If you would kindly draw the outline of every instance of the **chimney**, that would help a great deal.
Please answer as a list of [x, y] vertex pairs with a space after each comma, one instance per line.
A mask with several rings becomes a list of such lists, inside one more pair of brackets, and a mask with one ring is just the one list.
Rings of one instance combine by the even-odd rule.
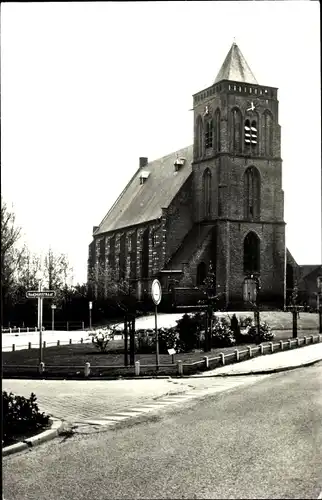
[[148, 158], [146, 157], [139, 157], [139, 164], [140, 168], [145, 167], [148, 163]]

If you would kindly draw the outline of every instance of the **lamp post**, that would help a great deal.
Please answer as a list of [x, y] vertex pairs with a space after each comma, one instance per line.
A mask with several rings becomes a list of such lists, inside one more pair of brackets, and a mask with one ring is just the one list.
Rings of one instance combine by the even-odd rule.
[[54, 304], [51, 305], [52, 313], [52, 331], [54, 331], [54, 314], [56, 307], [56, 305]]
[[91, 330], [92, 326], [92, 301], [89, 301], [89, 327]]
[[261, 289], [261, 285], [259, 276], [256, 276], [252, 274], [251, 273], [250, 277], [255, 283], [256, 288], [255, 307], [254, 312], [254, 316], [257, 332], [258, 338], [260, 335], [260, 322], [259, 303], [259, 294]]
[[296, 283], [293, 289], [291, 301], [292, 301], [292, 306], [293, 326], [293, 338], [297, 338], [297, 318], [298, 316], [297, 305], [298, 289]]

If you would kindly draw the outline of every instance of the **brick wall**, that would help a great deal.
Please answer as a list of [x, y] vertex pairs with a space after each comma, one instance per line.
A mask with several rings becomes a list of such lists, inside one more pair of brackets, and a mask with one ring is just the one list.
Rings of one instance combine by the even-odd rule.
[[166, 211], [166, 217], [164, 227], [166, 238], [166, 251], [165, 258], [169, 259], [171, 256], [178, 248], [181, 244], [183, 239], [193, 226], [193, 213], [191, 208], [193, 199], [192, 191], [193, 183], [193, 178], [190, 176], [180, 190]]

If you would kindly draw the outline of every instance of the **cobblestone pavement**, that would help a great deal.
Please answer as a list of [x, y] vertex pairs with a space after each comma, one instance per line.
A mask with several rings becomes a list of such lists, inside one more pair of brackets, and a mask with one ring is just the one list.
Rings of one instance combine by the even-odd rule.
[[268, 376], [264, 375], [251, 377], [232, 377], [223, 379], [213, 378], [172, 380], [168, 379], [97, 381], [60, 381], [44, 380], [40, 381], [32, 380], [3, 380], [3, 390], [10, 391], [22, 396], [29, 397], [32, 391], [36, 394], [40, 410], [50, 414], [54, 417], [62, 419], [71, 424], [108, 425], [133, 417], [160, 410], [172, 405], [181, 404], [189, 400], [232, 389], [239, 386], [252, 384]]

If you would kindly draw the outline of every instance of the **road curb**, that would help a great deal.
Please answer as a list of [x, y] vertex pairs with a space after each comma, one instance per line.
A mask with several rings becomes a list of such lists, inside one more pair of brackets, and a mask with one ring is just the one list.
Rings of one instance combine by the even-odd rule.
[[302, 364], [281, 367], [264, 370], [257, 370], [234, 373], [235, 372], [228, 373], [208, 375], [195, 375], [191, 377], [184, 376], [184, 378], [204, 378], [221, 377], [225, 377], [253, 375], [260, 375], [277, 373], [285, 371], [289, 371], [303, 367], [310, 366], [322, 361], [322, 358], [319, 358], [312, 361], [312, 360], [305, 363], [300, 363]]
[[6, 447], [2, 449], [2, 457], [7, 456], [36, 446], [42, 443], [53, 439], [58, 436], [61, 431], [63, 430], [64, 426], [64, 421], [52, 418], [53, 423], [51, 428], [43, 432], [29, 438], [25, 440]]

